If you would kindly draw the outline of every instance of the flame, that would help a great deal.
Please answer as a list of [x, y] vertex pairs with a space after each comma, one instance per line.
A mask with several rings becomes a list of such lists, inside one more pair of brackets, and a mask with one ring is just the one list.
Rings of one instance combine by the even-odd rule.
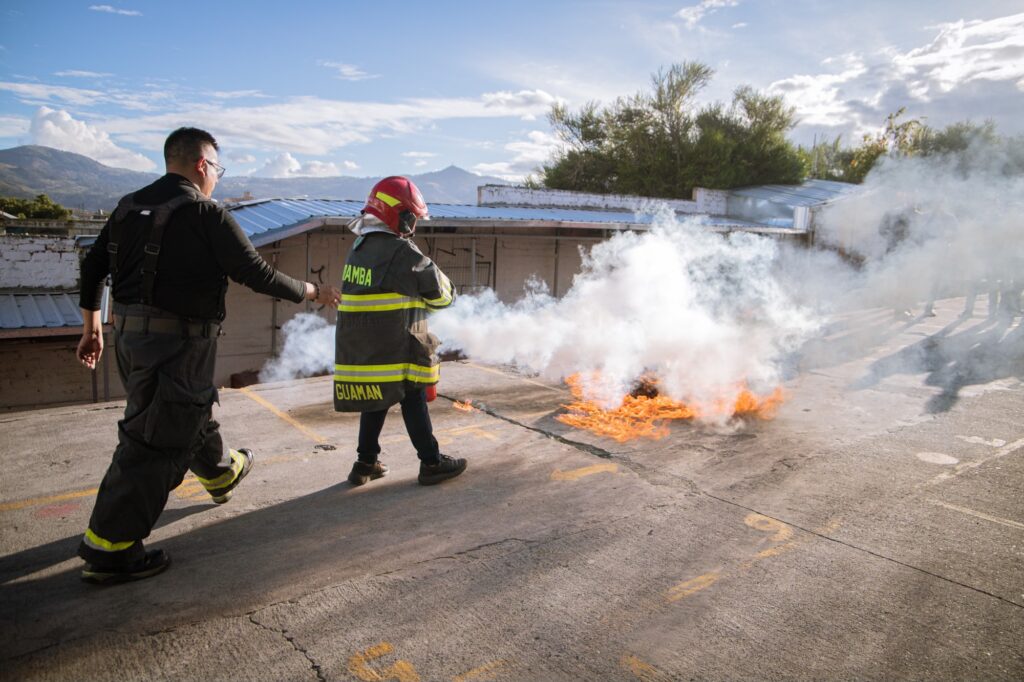
[[609, 411], [584, 397], [583, 381], [579, 373], [566, 378], [575, 402], [564, 406], [570, 413], [556, 417], [562, 423], [622, 442], [638, 438], [662, 439], [669, 434], [668, 422], [674, 420], [686, 420], [712, 415], [751, 417], [768, 420], [773, 418], [784, 399], [782, 388], [776, 388], [769, 396], [758, 396], [743, 386], [735, 400], [720, 399], [705, 405], [681, 403], [656, 392], [657, 380], [651, 377], [642, 377], [640, 388], [632, 394], [625, 396], [620, 406]]
[[465, 412], [471, 412], [475, 409], [472, 405], [472, 400], [467, 399], [465, 402], [453, 401], [453, 407], [458, 410]]

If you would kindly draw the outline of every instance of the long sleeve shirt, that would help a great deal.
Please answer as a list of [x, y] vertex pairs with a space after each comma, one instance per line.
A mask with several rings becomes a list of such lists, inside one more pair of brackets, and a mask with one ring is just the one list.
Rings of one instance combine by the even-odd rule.
[[[304, 283], [276, 270], [261, 257], [230, 213], [212, 202], [184, 204], [174, 212], [164, 231], [155, 279], [152, 305], [182, 317], [223, 320], [225, 316], [225, 296], [228, 278], [257, 292], [296, 302], [303, 300], [305, 293]], [[142, 262], [149, 220], [132, 213], [122, 225], [112, 294], [115, 301], [128, 304], [142, 302], [143, 293]], [[99, 310], [103, 281], [111, 270], [109, 258], [110, 224], [109, 219], [82, 263], [80, 305], [85, 310]], [[135, 203], [157, 205], [195, 188], [191, 182], [180, 175], [169, 173], [134, 194]]]

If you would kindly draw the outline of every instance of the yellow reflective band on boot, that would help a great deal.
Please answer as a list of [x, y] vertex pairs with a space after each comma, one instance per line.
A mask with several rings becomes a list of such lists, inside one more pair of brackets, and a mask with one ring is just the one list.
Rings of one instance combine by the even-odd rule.
[[229, 449], [229, 454], [232, 459], [230, 470], [219, 476], [213, 479], [206, 479], [196, 476], [197, 479], [207, 491], [224, 487], [232, 483], [237, 477], [240, 472], [244, 468], [245, 456], [233, 449]]
[[100, 551], [111, 552], [115, 552], [122, 551], [132, 546], [135, 542], [134, 540], [121, 542], [111, 542], [95, 534], [92, 530], [87, 528], [84, 537], [85, 544], [89, 547]]

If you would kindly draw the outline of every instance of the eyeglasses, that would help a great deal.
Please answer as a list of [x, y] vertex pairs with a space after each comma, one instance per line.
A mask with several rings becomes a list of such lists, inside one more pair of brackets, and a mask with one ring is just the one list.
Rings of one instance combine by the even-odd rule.
[[208, 165], [213, 167], [216, 173], [216, 177], [219, 179], [223, 177], [226, 171], [225, 167], [207, 158], [206, 161]]

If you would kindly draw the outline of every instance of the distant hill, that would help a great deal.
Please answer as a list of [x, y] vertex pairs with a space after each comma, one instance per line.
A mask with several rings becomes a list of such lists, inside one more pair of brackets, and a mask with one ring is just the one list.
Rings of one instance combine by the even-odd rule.
[[[109, 167], [82, 155], [36, 145], [29, 145], [0, 150], [0, 196], [31, 197], [43, 193], [66, 207], [111, 210], [123, 195], [152, 182], [159, 175]], [[319, 178], [307, 177], [279, 179], [228, 175], [219, 183], [215, 198], [241, 197], [247, 190], [256, 198], [293, 197], [363, 199], [377, 179], [346, 176]], [[508, 184], [500, 178], [476, 175], [455, 166], [450, 166], [442, 170], [409, 176], [421, 190], [427, 202], [475, 204], [477, 199], [476, 186], [487, 184]]]

